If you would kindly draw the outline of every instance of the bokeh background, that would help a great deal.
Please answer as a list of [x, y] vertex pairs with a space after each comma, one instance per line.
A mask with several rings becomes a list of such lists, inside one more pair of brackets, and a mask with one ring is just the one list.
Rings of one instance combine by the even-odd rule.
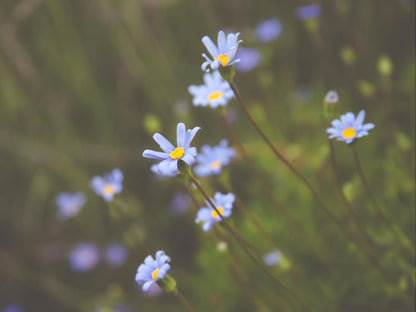
[[[178, 121], [185, 122], [188, 128], [201, 126], [192, 146], [215, 145], [225, 138], [235, 146], [216, 110], [192, 106], [192, 96], [186, 91], [189, 84], [202, 84], [202, 35], [214, 38], [219, 30], [241, 33], [242, 47], [256, 49], [244, 59], [235, 79], [251, 113], [282, 152], [311, 182], [335, 215], [347, 225], [347, 214], [336, 188], [330, 163], [323, 100], [329, 89], [337, 90], [340, 100], [339, 113], [367, 111], [366, 121], [377, 125], [357, 145], [364, 171], [377, 200], [386, 214], [414, 246], [415, 240], [414, 190], [415, 94], [415, 6], [413, 1], [339, 0], [315, 2], [322, 10], [314, 19], [301, 19], [295, 9], [312, 3], [305, 1], [235, 0], [231, 1], [155, 0], [1, 0], [0, 5], [0, 299], [1, 311], [184, 311], [179, 302], [169, 294], [144, 295], [134, 281], [136, 269], [146, 256], [162, 249], [172, 258], [171, 274], [196, 311], [303, 311], [276, 286], [234, 245], [202, 231], [195, 223], [195, 207], [180, 178], [160, 179], [150, 171], [151, 160], [141, 158], [144, 148], [158, 149], [151, 136], [158, 131], [173, 141]], [[227, 191], [224, 180], [230, 179], [234, 192], [255, 216], [280, 250], [291, 256], [301, 269], [302, 274], [297, 273], [289, 260], [277, 262], [271, 268], [285, 283], [319, 311], [410, 311], [414, 303], [414, 260], [379, 221], [355, 169], [351, 148], [342, 142], [334, 142], [343, 189], [355, 210], [360, 223], [371, 239], [375, 255], [389, 278], [384, 279], [350, 241], [345, 238], [322, 212], [303, 184], [271, 153], [233, 100], [227, 106], [233, 128], [254, 164], [274, 195], [297, 223], [308, 241], [300, 239], [255, 179], [239, 154], [221, 176], [200, 180], [211, 191]], [[118, 167], [124, 174], [122, 198], [125, 204], [122, 215], [89, 188], [91, 177], [109, 172]], [[63, 220], [57, 216], [56, 196], [63, 192], [84, 192], [87, 200], [79, 215]], [[264, 255], [274, 249], [255, 229], [240, 210], [235, 209], [232, 218], [234, 227]], [[260, 42], [255, 34], [256, 25], [270, 18], [277, 18], [282, 27], [280, 35], [270, 42]], [[81, 272], [72, 266], [69, 259], [72, 250], [83, 243], [91, 244], [87, 271]], [[242, 263], [236, 263], [230, 252], [231, 247], [242, 258]], [[110, 244], [117, 244], [111, 259]], [[202, 206], [202, 197], [195, 193]]]

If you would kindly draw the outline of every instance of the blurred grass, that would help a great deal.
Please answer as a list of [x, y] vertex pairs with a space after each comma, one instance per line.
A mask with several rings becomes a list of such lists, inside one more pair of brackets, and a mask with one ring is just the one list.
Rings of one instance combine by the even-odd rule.
[[[166, 209], [175, 193], [183, 190], [176, 179], [157, 181], [149, 171], [150, 161], [141, 158], [141, 151], [156, 147], [151, 137], [155, 129], [173, 140], [177, 121], [202, 128], [195, 140], [196, 146], [215, 144], [228, 135], [215, 111], [192, 107], [187, 85], [202, 83], [200, 65], [204, 48], [199, 38], [206, 34], [212, 37], [221, 29], [242, 33], [243, 45], [261, 49], [262, 63], [253, 72], [237, 74], [236, 81], [252, 113], [279, 148], [310, 180], [336, 215], [346, 221], [345, 210], [336, 191], [330, 166], [322, 104], [326, 92], [333, 88], [339, 92], [342, 112], [366, 109], [368, 122], [376, 123], [376, 128], [358, 146], [365, 172], [373, 191], [386, 213], [415, 244], [414, 183], [415, 102], [414, 3], [402, 1], [322, 2], [323, 14], [319, 20], [319, 33], [312, 35], [294, 15], [294, 8], [306, 3], [259, 1], [193, 1], [187, 0], [141, 1], [125, 0], [119, 1], [5, 0], [0, 3], [0, 159], [2, 194], [1, 198], [0, 308], [12, 302], [20, 303], [28, 311], [87, 311], [125, 301], [136, 310], [182, 311], [169, 295], [146, 300], [133, 284], [135, 269], [147, 254], [163, 248], [172, 258], [172, 274], [197, 311], [269, 311], [254, 304], [239, 286], [228, 267], [235, 268], [229, 253], [218, 253], [214, 237], [205, 235], [193, 224], [194, 210], [181, 217], [172, 217]], [[241, 199], [258, 218], [282, 250], [292, 255], [300, 264], [308, 279], [298, 279], [291, 270], [278, 275], [322, 311], [406, 311], [412, 307], [414, 284], [407, 276], [414, 275], [414, 259], [405, 256], [391, 235], [376, 222], [374, 211], [357, 176], [349, 147], [335, 142], [337, 158], [344, 188], [367, 232], [377, 244], [376, 252], [380, 262], [393, 277], [390, 284], [384, 283], [355, 248], [349, 245], [321, 213], [308, 192], [290, 172], [277, 161], [247, 122], [233, 100], [228, 106], [237, 116], [234, 128], [261, 174], [313, 244], [309, 246], [296, 238], [285, 220], [279, 215], [258, 184], [254, 181], [240, 156], [229, 168], [232, 184]], [[120, 241], [130, 248], [129, 260], [123, 268], [115, 270], [102, 265], [84, 276], [71, 272], [67, 264], [67, 254], [74, 244], [88, 240], [102, 247], [109, 241]], [[123, 198], [128, 204], [128, 223], [121, 223], [87, 187], [92, 176], [109, 171], [118, 166], [125, 174]], [[283, 312], [291, 309], [271, 283], [241, 255], [252, 276], [242, 275], [264, 306], [278, 306]], [[63, 223], [56, 220], [55, 195], [67, 191], [85, 190], [89, 202], [77, 218]], [[280, 18], [284, 30], [278, 41], [261, 46], [253, 38], [253, 28], [257, 23], [271, 17]], [[236, 209], [233, 221], [237, 228], [265, 254], [270, 248]], [[391, 77], [382, 77], [377, 68], [379, 58], [385, 54], [390, 58], [394, 67]], [[315, 248], [327, 263], [323, 265], [308, 252]]]

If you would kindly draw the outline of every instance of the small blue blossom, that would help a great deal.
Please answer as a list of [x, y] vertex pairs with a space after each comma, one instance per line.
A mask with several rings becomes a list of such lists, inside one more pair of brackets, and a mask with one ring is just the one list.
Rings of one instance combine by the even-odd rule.
[[165, 137], [158, 133], [154, 134], [153, 138], [159, 145], [163, 152], [159, 152], [151, 150], [145, 150], [142, 157], [161, 160], [163, 160], [157, 164], [157, 167], [152, 167], [151, 170], [158, 174], [171, 176], [178, 173], [177, 163], [179, 158], [190, 166], [194, 165], [197, 152], [196, 147], [190, 147], [190, 144], [195, 135], [200, 128], [196, 127], [191, 130], [190, 129], [186, 130], [184, 123], [178, 123], [177, 128], [177, 147], [175, 148]]
[[193, 106], [209, 106], [214, 109], [220, 106], [225, 106], [230, 99], [234, 97], [234, 94], [229, 85], [221, 76], [221, 74], [217, 71], [210, 73], [206, 73], [203, 75], [204, 85], [190, 85], [188, 88], [188, 92], [193, 95]]
[[240, 60], [241, 61], [235, 64], [235, 69], [240, 72], [248, 72], [252, 70], [258, 66], [260, 62], [261, 58], [261, 56], [259, 51], [253, 48], [242, 48], [237, 52], [237, 56]]
[[280, 250], [276, 249], [268, 253], [263, 256], [263, 260], [266, 265], [268, 266], [272, 266], [276, 265], [281, 261], [283, 256]]
[[[209, 206], [208, 207], [204, 207], [199, 210], [195, 222], [197, 223], [204, 222], [202, 227], [204, 231], [210, 231], [214, 223], [222, 221], [220, 217], [216, 211], [212, 208], [208, 202], [205, 203]], [[233, 204], [235, 200], [235, 197], [233, 193], [223, 194], [217, 192], [212, 200], [214, 204], [223, 217], [228, 218], [232, 213]]]
[[235, 157], [236, 153], [234, 149], [228, 147], [228, 140], [222, 140], [219, 145], [212, 147], [208, 145], [204, 145], [201, 149], [201, 153], [197, 157], [198, 165], [195, 166], [194, 171], [199, 176], [203, 177], [211, 175], [218, 175], [222, 171], [222, 167], [228, 165], [230, 162], [231, 158]]
[[16, 305], [10, 305], [6, 306], [3, 310], [2, 308], [1, 312], [23, 312], [23, 310], [20, 306]]
[[356, 118], [353, 113], [349, 112], [343, 115], [341, 115], [340, 120], [336, 119], [331, 122], [332, 127], [327, 129], [327, 133], [329, 133], [329, 139], [336, 138], [340, 141], [344, 141], [348, 144], [352, 143], [355, 138], [359, 138], [370, 134], [367, 131], [375, 127], [375, 125], [371, 123], [363, 124], [365, 117], [365, 111], [361, 110]]
[[84, 194], [79, 192], [73, 194], [69, 193], [63, 193], [59, 194], [56, 198], [56, 203], [59, 209], [57, 215], [59, 219], [67, 219], [76, 216], [80, 211], [86, 202], [86, 198]]
[[277, 40], [281, 34], [282, 30], [282, 26], [278, 19], [277, 18], [274, 18], [263, 21], [256, 26], [254, 34], [255, 34], [255, 38], [260, 42], [265, 43]]
[[102, 177], [96, 176], [92, 179], [90, 183], [90, 187], [94, 190], [96, 194], [103, 197], [106, 202], [112, 201], [115, 195], [121, 193], [122, 189], [123, 189], [122, 185], [123, 177], [124, 179], [122, 172], [116, 168], [110, 173], [106, 174]]
[[137, 270], [137, 275], [136, 273], [135, 281], [140, 285], [142, 285], [142, 290], [145, 292], [149, 291], [150, 286], [154, 283], [161, 279], [164, 279], [166, 274], [170, 269], [170, 265], [168, 264], [171, 260], [165, 253], [165, 252], [161, 250], [156, 252], [155, 261], [151, 255], [150, 255], [145, 258], [144, 263], [139, 266]]
[[97, 266], [100, 259], [100, 255], [97, 247], [90, 243], [81, 243], [76, 246], [69, 254], [69, 263], [71, 268], [75, 271], [82, 273], [89, 271]]
[[217, 47], [213, 42], [208, 36], [203, 36], [202, 41], [209, 53], [212, 58], [211, 60], [204, 52], [202, 55], [206, 60], [201, 67], [203, 71], [210, 71], [216, 70], [221, 67], [230, 66], [239, 61], [238, 59], [234, 59], [239, 43], [243, 41], [238, 39], [239, 33], [234, 34], [230, 32], [226, 37], [224, 32], [222, 30], [218, 32]]
[[127, 259], [128, 253], [125, 247], [117, 243], [110, 243], [112, 244], [108, 244], [105, 250], [104, 256], [107, 263], [108, 264], [113, 267], [119, 267], [123, 265]]
[[334, 90], [330, 90], [326, 95], [324, 101], [328, 103], [334, 104], [339, 102], [339, 100], [338, 93]]
[[321, 7], [317, 4], [312, 4], [306, 6], [300, 7], [295, 10], [295, 13], [300, 19], [305, 20], [317, 18], [320, 16], [321, 12]]
[[174, 215], [180, 215], [184, 213], [189, 209], [190, 203], [189, 197], [186, 193], [182, 192], [177, 192], [179, 193], [176, 193], [172, 200], [170, 204], [170, 212]]

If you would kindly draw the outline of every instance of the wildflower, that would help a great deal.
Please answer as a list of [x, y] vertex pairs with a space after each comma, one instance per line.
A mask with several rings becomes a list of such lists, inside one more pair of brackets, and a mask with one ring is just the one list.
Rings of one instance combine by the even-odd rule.
[[204, 145], [201, 149], [201, 153], [197, 156], [197, 160], [198, 164], [194, 169], [195, 173], [200, 176], [203, 177], [211, 175], [218, 175], [221, 171], [223, 166], [225, 166], [229, 164], [231, 158], [235, 157], [236, 153], [234, 149], [228, 147], [228, 140], [222, 140], [218, 146], [212, 147], [208, 145]]
[[326, 95], [324, 101], [328, 103], [338, 103], [339, 99], [337, 92], [333, 90], [330, 90]]
[[276, 249], [268, 253], [263, 256], [263, 260], [266, 265], [268, 266], [272, 266], [276, 265], [281, 261], [283, 256], [280, 250]]
[[112, 243], [107, 245], [104, 256], [106, 261], [110, 266], [115, 267], [119, 267], [123, 265], [127, 259], [128, 253], [125, 247], [117, 243]]
[[[221, 214], [224, 218], [231, 216], [234, 200], [235, 202], [235, 197], [232, 193], [224, 194], [217, 192], [212, 200], [217, 209]], [[222, 221], [220, 217], [216, 211], [210, 206], [208, 202], [207, 203], [208, 207], [204, 207], [199, 210], [195, 222], [197, 223], [204, 222], [202, 227], [204, 231], [210, 231], [214, 223]]]
[[188, 166], [192, 166], [195, 162], [195, 158], [197, 154], [197, 150], [196, 147], [190, 147], [191, 142], [196, 133], [201, 128], [196, 127], [191, 130], [190, 129], [186, 130], [184, 123], [178, 123], [177, 128], [177, 147], [175, 148], [165, 137], [158, 133], [154, 134], [153, 138], [159, 145], [163, 152], [159, 152], [151, 150], [145, 150], [142, 157], [161, 160], [163, 160], [157, 164], [157, 167], [153, 167], [151, 171], [164, 175], [174, 175], [178, 173], [177, 163], [179, 159], [183, 160]]
[[70, 253], [69, 258], [70, 267], [75, 271], [82, 273], [89, 271], [94, 268], [95, 268], [98, 263], [100, 259], [99, 251], [95, 245], [88, 243], [81, 243], [76, 246]]
[[217, 42], [218, 46], [216, 46], [208, 36], [203, 36], [202, 41], [209, 53], [212, 58], [212, 61], [204, 52], [202, 55], [206, 60], [201, 67], [203, 71], [211, 71], [219, 69], [221, 67], [225, 67], [230, 66], [239, 61], [238, 59], [234, 59], [239, 44], [243, 40], [237, 40], [239, 33], [234, 34], [230, 32], [226, 37], [224, 32], [221, 30], [218, 34], [218, 38]]
[[176, 193], [172, 200], [170, 204], [170, 212], [175, 215], [180, 215], [184, 213], [189, 209], [190, 205], [189, 197], [186, 193], [182, 192], [177, 192], [179, 193]]
[[365, 111], [361, 110], [356, 118], [353, 113], [349, 112], [341, 116], [340, 120], [336, 119], [331, 122], [332, 127], [327, 129], [327, 133], [329, 133], [329, 139], [336, 138], [340, 141], [344, 141], [348, 144], [352, 143], [355, 138], [360, 138], [360, 137], [368, 135], [368, 130], [369, 130], [375, 127], [375, 125], [371, 123], [363, 124], [365, 116]]
[[282, 32], [282, 28], [281, 24], [277, 18], [272, 18], [259, 23], [255, 29], [255, 36], [258, 41], [264, 43], [277, 40]]
[[234, 97], [234, 94], [229, 85], [221, 76], [221, 74], [217, 71], [211, 73], [205, 73], [203, 76], [204, 84], [199, 86], [195, 85], [190, 85], [188, 88], [188, 92], [193, 95], [193, 106], [209, 106], [214, 109], [220, 106], [225, 106], [230, 99]]
[[16, 305], [10, 305], [6, 306], [3, 310], [0, 311], [3, 312], [23, 312], [23, 310], [20, 306]]
[[114, 169], [111, 173], [103, 175], [105, 177], [96, 176], [91, 180], [90, 187], [94, 190], [96, 194], [103, 197], [107, 202], [112, 201], [115, 195], [121, 193], [123, 187], [122, 186], [123, 176], [122, 172], [118, 169]]
[[306, 6], [300, 7], [295, 10], [295, 13], [300, 19], [305, 20], [317, 18], [320, 16], [321, 12], [321, 7], [317, 4], [312, 4]]
[[261, 58], [260, 52], [258, 50], [251, 48], [242, 48], [237, 52], [237, 56], [240, 60], [240, 62], [236, 63], [235, 67], [237, 71], [244, 72], [248, 72], [252, 70], [258, 66], [260, 62]]
[[67, 219], [75, 216], [79, 213], [86, 201], [86, 198], [84, 194], [79, 192], [73, 194], [69, 193], [63, 193], [59, 194], [56, 198], [56, 203], [59, 209], [57, 214], [59, 219]]
[[161, 250], [156, 252], [155, 261], [151, 255], [150, 255], [145, 258], [144, 263], [139, 266], [137, 270], [137, 275], [136, 273], [135, 281], [140, 285], [142, 285], [142, 290], [145, 292], [149, 291], [150, 286], [154, 283], [161, 279], [164, 279], [166, 274], [170, 269], [170, 265], [168, 264], [171, 260], [165, 253], [165, 252]]

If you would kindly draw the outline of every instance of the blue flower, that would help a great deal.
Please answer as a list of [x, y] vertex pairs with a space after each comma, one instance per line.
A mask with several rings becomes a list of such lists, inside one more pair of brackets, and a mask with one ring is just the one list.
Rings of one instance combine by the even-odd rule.
[[152, 167], [152, 171], [158, 174], [171, 176], [178, 173], [177, 163], [179, 158], [190, 166], [194, 165], [197, 152], [196, 147], [190, 147], [190, 144], [196, 133], [201, 128], [196, 127], [191, 130], [190, 129], [186, 130], [184, 123], [178, 123], [177, 128], [177, 147], [175, 148], [165, 137], [158, 133], [154, 134], [153, 138], [159, 145], [163, 152], [159, 152], [151, 150], [145, 150], [142, 157], [161, 160], [163, 160], [157, 164], [157, 167]]
[[283, 256], [280, 250], [276, 249], [275, 249], [270, 252], [264, 255], [263, 258], [264, 263], [268, 266], [272, 266], [276, 265], [281, 261]]
[[201, 153], [197, 157], [198, 165], [195, 166], [194, 171], [199, 176], [203, 177], [211, 175], [218, 175], [222, 171], [222, 167], [228, 165], [230, 162], [231, 158], [235, 157], [236, 153], [234, 149], [228, 147], [228, 140], [222, 140], [218, 146], [213, 147], [206, 145], [201, 148]]
[[[212, 200], [214, 204], [223, 217], [227, 218], [231, 216], [234, 200], [235, 202], [235, 197], [232, 193], [224, 194], [217, 192]], [[207, 203], [208, 207], [204, 207], [199, 210], [195, 222], [197, 223], [204, 222], [202, 227], [204, 231], [210, 231], [214, 223], [222, 221], [220, 217], [214, 209], [210, 206], [208, 202]]]
[[117, 243], [110, 243], [112, 244], [107, 245], [104, 256], [107, 263], [111, 266], [115, 267], [119, 267], [125, 263], [126, 259], [127, 259], [128, 253], [125, 247]]
[[69, 258], [69, 263], [71, 268], [75, 271], [82, 273], [89, 271], [97, 266], [100, 259], [100, 255], [98, 250], [96, 246], [90, 243], [81, 243], [76, 246], [70, 253]]
[[334, 90], [330, 90], [326, 95], [324, 101], [328, 103], [334, 104], [339, 102], [339, 100], [338, 93]]
[[193, 95], [193, 105], [198, 106], [200, 105], [204, 107], [208, 105], [212, 108], [216, 108], [219, 106], [225, 106], [230, 99], [234, 97], [234, 94], [229, 85], [221, 76], [219, 72], [216, 71], [212, 73], [206, 73], [203, 75], [204, 85], [190, 85], [188, 88], [188, 92]]
[[270, 42], [278, 39], [282, 31], [282, 27], [281, 24], [277, 18], [273, 18], [264, 21], [260, 23], [256, 26], [255, 32], [255, 36], [258, 41], [264, 43]]
[[121, 193], [123, 188], [122, 186], [123, 176], [122, 172], [118, 169], [114, 169], [111, 173], [103, 175], [105, 177], [96, 176], [91, 180], [90, 187], [94, 190], [96, 194], [103, 197], [107, 202], [112, 201], [115, 195]]
[[240, 60], [240, 62], [236, 63], [235, 67], [237, 71], [244, 72], [248, 72], [252, 70], [258, 66], [260, 62], [261, 58], [260, 52], [258, 50], [251, 48], [242, 48], [237, 52], [237, 56]]
[[20, 306], [16, 305], [10, 305], [6, 306], [3, 310], [0, 311], [3, 312], [23, 312], [23, 310]]
[[355, 138], [359, 138], [368, 135], [368, 130], [369, 130], [375, 127], [375, 125], [371, 123], [363, 124], [365, 117], [365, 111], [361, 110], [356, 118], [353, 113], [349, 112], [341, 116], [340, 120], [336, 119], [331, 122], [332, 127], [327, 129], [327, 133], [329, 133], [329, 139], [336, 138], [340, 141], [344, 141], [348, 144], [352, 143]]
[[209, 53], [212, 59], [210, 59], [204, 52], [202, 55], [206, 60], [201, 67], [203, 71], [217, 70], [219, 67], [223, 67], [230, 66], [239, 61], [238, 59], [234, 59], [239, 43], [243, 41], [238, 39], [239, 32], [235, 34], [229, 33], [226, 38], [224, 31], [220, 30], [218, 34], [217, 47], [213, 42], [208, 36], [203, 36], [202, 41]]
[[190, 203], [189, 197], [186, 193], [182, 192], [177, 192], [179, 193], [176, 193], [172, 200], [170, 204], [170, 212], [175, 215], [180, 215], [184, 213], [189, 209]]
[[147, 292], [152, 284], [161, 279], [164, 279], [166, 274], [170, 269], [170, 265], [168, 264], [171, 260], [165, 253], [165, 252], [161, 250], [156, 252], [155, 261], [151, 255], [150, 255], [145, 258], [144, 263], [139, 266], [137, 270], [137, 275], [136, 273], [135, 281], [140, 285], [142, 285], [142, 291]]
[[300, 7], [295, 10], [295, 14], [301, 19], [304, 20], [313, 19], [319, 17], [321, 13], [321, 7], [317, 4], [312, 4], [306, 6]]
[[56, 203], [59, 209], [57, 214], [59, 219], [67, 219], [75, 216], [79, 213], [86, 201], [86, 198], [84, 194], [79, 192], [73, 194], [69, 193], [63, 193], [59, 194], [56, 198]]

